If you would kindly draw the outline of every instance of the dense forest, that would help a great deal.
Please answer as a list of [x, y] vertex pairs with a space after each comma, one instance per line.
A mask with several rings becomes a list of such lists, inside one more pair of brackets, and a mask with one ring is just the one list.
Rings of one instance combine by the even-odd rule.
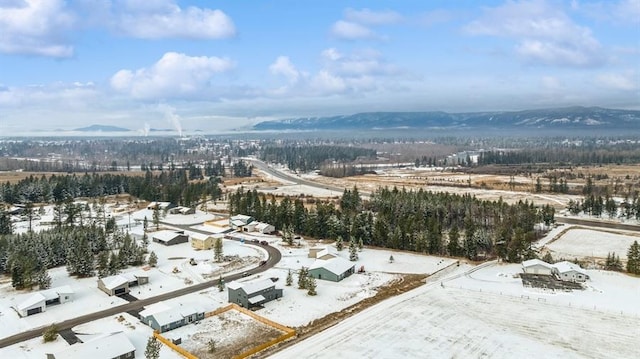
[[533, 203], [521, 202], [511, 205], [501, 201], [484, 201], [468, 195], [460, 195], [422, 191], [410, 191], [384, 188], [375, 192], [367, 202], [363, 202], [356, 188], [352, 190], [345, 190], [338, 206], [328, 202], [317, 202], [312, 210], [307, 209], [302, 200], [286, 197], [279, 202], [255, 191], [238, 191], [229, 195], [229, 207], [232, 214], [246, 214], [273, 224], [280, 229], [292, 227], [295, 232], [312, 237], [354, 241], [376, 246], [434, 254], [445, 254], [473, 259], [496, 256], [515, 262], [535, 256], [529, 246], [536, 238], [535, 224], [541, 222], [551, 224], [554, 220], [554, 210], [551, 206], [534, 207]]
[[640, 146], [636, 145], [617, 145], [609, 148], [601, 149], [567, 148], [508, 150], [510, 151], [498, 150], [494, 150], [484, 151], [479, 154], [477, 165], [479, 166], [493, 164], [511, 165], [516, 164], [538, 164], [543, 163], [548, 164], [565, 165], [569, 164], [576, 165], [603, 164], [631, 164], [640, 163]]
[[366, 159], [376, 159], [376, 150], [354, 147], [329, 145], [305, 146], [291, 146], [287, 145], [282, 147], [270, 146], [264, 147], [260, 153], [260, 157], [263, 161], [286, 164], [290, 169], [305, 172], [319, 169], [322, 165], [333, 162], [346, 163], [352, 162], [359, 158]]
[[93, 198], [126, 193], [147, 201], [167, 201], [185, 206], [192, 206], [204, 197], [217, 198], [221, 195], [217, 177], [212, 177], [208, 180], [196, 181], [189, 181], [187, 170], [178, 169], [173, 171], [164, 171], [158, 174], [148, 171], [142, 176], [129, 176], [122, 174], [108, 174], [96, 173], [80, 175], [73, 175], [30, 176], [14, 184], [8, 182], [0, 186], [0, 201], [11, 204], [20, 203], [58, 203], [70, 198], [86, 197]]

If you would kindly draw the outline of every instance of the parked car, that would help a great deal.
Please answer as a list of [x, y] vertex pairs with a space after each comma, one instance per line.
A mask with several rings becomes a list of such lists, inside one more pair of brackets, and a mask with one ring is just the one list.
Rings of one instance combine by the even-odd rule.
[[263, 240], [259, 242], [261, 243], [259, 244], [264, 245], [269, 245], [269, 243], [265, 240]]

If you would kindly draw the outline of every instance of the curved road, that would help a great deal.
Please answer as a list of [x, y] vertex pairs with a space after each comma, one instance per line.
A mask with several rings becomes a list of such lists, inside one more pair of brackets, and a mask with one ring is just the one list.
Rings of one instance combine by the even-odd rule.
[[[67, 320], [57, 323], [50, 323], [56, 325], [59, 331], [72, 328], [75, 326], [128, 311], [138, 309], [151, 304], [200, 291], [212, 287], [217, 286], [219, 281], [216, 279], [187, 287], [152, 297], [135, 301], [117, 306], [108, 309]], [[248, 243], [263, 248], [268, 252], [269, 256], [265, 264], [259, 266], [248, 270], [244, 272], [226, 276], [222, 278], [224, 282], [228, 282], [242, 278], [245, 273], [256, 274], [267, 270], [279, 262], [281, 258], [281, 253], [274, 247], [267, 245], [262, 245], [255, 243]], [[45, 326], [0, 339], [0, 348], [4, 347], [41, 336], [44, 329], [49, 326]], [[178, 226], [172, 225], [190, 231], [209, 234], [186, 226]]]

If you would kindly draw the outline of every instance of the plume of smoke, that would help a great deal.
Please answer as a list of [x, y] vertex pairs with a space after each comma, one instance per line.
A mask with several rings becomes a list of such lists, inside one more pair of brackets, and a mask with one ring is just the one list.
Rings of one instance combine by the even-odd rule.
[[165, 118], [174, 128], [178, 133], [181, 138], [182, 136], [182, 129], [181, 120], [180, 116], [176, 114], [176, 110], [174, 107], [164, 104], [159, 104], [158, 109], [163, 113]]
[[148, 136], [150, 131], [150, 127], [149, 123], [145, 122], [144, 124], [143, 133], [146, 138]]

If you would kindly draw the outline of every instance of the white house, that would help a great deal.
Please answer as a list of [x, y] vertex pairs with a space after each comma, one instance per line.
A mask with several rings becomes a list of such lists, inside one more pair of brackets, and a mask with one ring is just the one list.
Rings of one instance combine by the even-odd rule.
[[274, 232], [275, 231], [275, 227], [273, 225], [266, 223], [261, 222], [257, 222], [254, 229], [257, 232], [264, 234], [270, 234]]
[[238, 215], [231, 216], [229, 219], [229, 224], [232, 229], [240, 231], [246, 231], [244, 227], [254, 221], [254, 218], [250, 216], [238, 214]]
[[309, 275], [317, 279], [334, 281], [338, 282], [349, 276], [355, 272], [355, 264], [343, 258], [334, 256], [330, 254], [326, 254], [321, 257], [329, 256], [329, 259], [317, 259], [309, 268]]
[[554, 264], [557, 274], [562, 281], [579, 282], [583, 282], [590, 278], [585, 271], [578, 265], [567, 261], [563, 261]]
[[88, 358], [121, 359], [131, 359], [135, 358], [135, 348], [124, 332], [117, 332], [104, 335], [83, 343], [77, 343], [55, 353], [46, 354], [47, 359], [84, 359]]
[[64, 303], [73, 299], [74, 291], [67, 285], [59, 287], [53, 288], [34, 293], [30, 295], [24, 300], [14, 307], [20, 316], [24, 317], [46, 311], [47, 306]]
[[543, 275], [547, 275], [551, 276], [556, 271], [554, 266], [538, 259], [530, 259], [532, 260], [522, 261], [522, 265], [524, 273], [531, 274]]
[[109, 295], [123, 295], [130, 292], [130, 287], [146, 284], [149, 282], [149, 278], [147, 274], [140, 272], [138, 273], [127, 273], [101, 278], [98, 279], [98, 288]]

